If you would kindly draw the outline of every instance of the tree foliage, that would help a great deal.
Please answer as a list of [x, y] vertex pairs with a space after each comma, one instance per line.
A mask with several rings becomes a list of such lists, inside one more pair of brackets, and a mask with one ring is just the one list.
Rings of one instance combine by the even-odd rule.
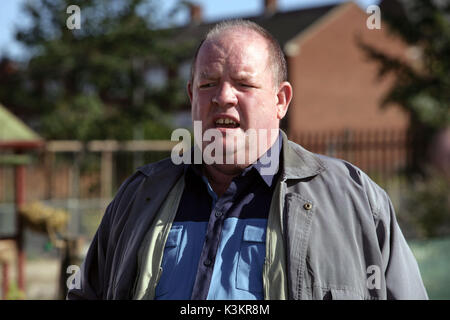
[[[167, 114], [185, 102], [184, 86], [177, 75], [177, 66], [188, 58], [185, 53], [190, 51], [191, 43], [172, 43], [172, 28], [160, 28], [163, 21], [165, 26], [171, 24], [156, 17], [159, 3], [146, 0], [119, 0], [115, 1], [101, 0], [80, 0], [75, 3], [81, 8], [81, 29], [70, 30], [65, 24], [70, 15], [65, 9], [74, 2], [67, 0], [39, 0], [26, 2], [23, 9], [31, 23], [17, 31], [17, 39], [26, 46], [29, 59], [19, 64], [18, 69], [8, 73], [3, 71], [0, 80], [0, 100], [14, 111], [23, 115], [26, 121], [37, 129], [44, 137], [54, 139], [131, 139], [137, 136], [141, 138], [167, 138], [168, 128]], [[161, 86], [155, 85], [149, 80], [155, 67], [168, 71], [167, 81]], [[5, 58], [2, 65], [8, 65]]]

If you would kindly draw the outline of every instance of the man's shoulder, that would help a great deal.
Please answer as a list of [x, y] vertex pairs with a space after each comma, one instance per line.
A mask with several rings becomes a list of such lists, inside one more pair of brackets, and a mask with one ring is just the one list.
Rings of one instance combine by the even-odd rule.
[[117, 194], [119, 196], [125, 193], [133, 192], [143, 181], [149, 179], [158, 183], [161, 181], [157, 179], [164, 179], [171, 175], [176, 175], [184, 168], [180, 165], [176, 165], [172, 162], [170, 157], [151, 163], [149, 163], [140, 167], [136, 169], [136, 171], [123, 182], [118, 191]]
[[384, 189], [377, 184], [369, 175], [357, 166], [345, 160], [324, 155], [318, 154], [314, 154], [323, 161], [326, 169], [323, 173], [333, 180], [338, 182], [341, 191], [350, 188], [356, 188], [360, 189], [364, 192], [371, 207], [372, 213], [376, 215], [385, 211], [385, 206], [390, 202], [389, 197]]
[[362, 170], [358, 167], [352, 163], [346, 160], [325, 155], [315, 153], [314, 155], [319, 158], [322, 162], [326, 170], [324, 171], [338, 178], [347, 178], [353, 180], [357, 185], [362, 185], [362, 179], [368, 178], [367, 174]]
[[182, 170], [182, 165], [175, 165], [170, 157], [168, 157], [163, 159], [156, 162], [150, 163], [137, 168], [137, 172], [141, 173], [142, 174], [146, 177], [151, 177], [151, 176], [160, 174], [164, 172], [169, 172], [173, 170], [177, 171], [178, 170]]
[[332, 186], [331, 190], [350, 190], [359, 189], [365, 193], [374, 213], [379, 212], [382, 210], [381, 206], [385, 204], [389, 198], [386, 192], [361, 169], [357, 166], [346, 160], [311, 152], [294, 142], [289, 141], [290, 148], [297, 150], [297, 153], [309, 153], [308, 157], [316, 159], [315, 161], [319, 163], [322, 169], [318, 174], [317, 177], [326, 183]]
[[[311, 164], [315, 165], [318, 169], [316, 169], [317, 174], [329, 177], [345, 179], [352, 179], [357, 184], [361, 185], [361, 180], [365, 173], [359, 168], [353, 164], [345, 160], [313, 152], [306, 149], [302, 146], [293, 141], [289, 140], [289, 148], [298, 154], [303, 161], [296, 162], [296, 165], [304, 165], [311, 166]], [[302, 159], [307, 159], [306, 161]]]

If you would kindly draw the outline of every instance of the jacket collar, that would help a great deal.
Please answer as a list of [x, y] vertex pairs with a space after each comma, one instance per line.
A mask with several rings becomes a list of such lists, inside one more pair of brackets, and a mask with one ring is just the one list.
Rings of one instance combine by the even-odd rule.
[[292, 179], [302, 179], [314, 176], [319, 174], [326, 169], [324, 164], [316, 155], [297, 144], [291, 141], [289, 141], [285, 133], [280, 129], [283, 140], [283, 169], [282, 178], [283, 180]]
[[148, 177], [152, 176], [153, 177], [160, 177], [164, 179], [168, 173], [174, 176], [179, 177], [184, 171], [186, 164], [177, 165], [173, 163], [170, 157], [164, 159], [154, 163], [150, 163], [140, 167], [136, 169], [143, 174]]

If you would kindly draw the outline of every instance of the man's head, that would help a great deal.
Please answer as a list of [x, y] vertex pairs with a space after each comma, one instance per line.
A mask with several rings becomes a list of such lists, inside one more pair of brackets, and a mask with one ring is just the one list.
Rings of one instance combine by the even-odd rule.
[[[268, 139], [268, 148], [264, 149], [258, 149], [257, 156], [261, 156], [274, 142], [277, 136], [270, 135], [272, 129], [278, 129], [280, 120], [285, 116], [292, 94], [292, 87], [286, 80], [286, 65], [283, 54], [278, 44], [269, 33], [257, 25], [249, 21], [235, 20], [216, 25], [207, 35], [199, 47], [193, 65], [192, 79], [188, 84], [188, 92], [192, 107], [192, 121], [202, 121], [202, 133], [209, 129], [215, 129], [222, 133], [222, 143], [226, 153], [236, 153], [243, 150], [248, 154], [249, 145], [246, 133], [249, 129], [256, 130], [259, 139], [263, 136]], [[251, 163], [257, 159], [249, 159], [247, 165]], [[232, 119], [232, 124], [226, 124]]]
[[195, 71], [196, 62], [199, 50], [200, 50], [204, 42], [220, 35], [226, 31], [230, 31], [234, 30], [238, 31], [244, 29], [253, 31], [266, 40], [267, 48], [269, 52], [270, 59], [269, 63], [273, 74], [275, 83], [279, 84], [284, 81], [288, 81], [287, 68], [287, 64], [282, 50], [277, 40], [266, 30], [257, 24], [248, 20], [235, 19], [237, 20], [229, 20], [218, 23], [211, 29], [200, 43], [195, 53], [191, 67], [191, 76], [190, 81], [193, 82]]

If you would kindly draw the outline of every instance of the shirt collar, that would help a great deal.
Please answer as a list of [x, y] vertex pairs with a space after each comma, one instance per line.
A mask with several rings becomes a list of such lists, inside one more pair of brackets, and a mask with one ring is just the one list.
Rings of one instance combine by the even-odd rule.
[[[282, 135], [280, 130], [278, 137], [272, 146], [254, 163], [248, 167], [244, 169], [240, 176], [245, 176], [252, 170], [256, 170], [268, 187], [271, 187], [279, 170], [280, 157], [283, 143]], [[192, 161], [190, 165], [185, 166], [185, 174], [188, 167], [198, 176], [203, 176], [200, 164], [194, 164]]]
[[271, 148], [266, 151], [255, 163], [244, 170], [244, 171], [253, 169], [252, 167], [257, 171], [268, 187], [271, 187], [279, 170], [280, 157], [283, 141], [280, 131], [277, 139], [271, 147]]

